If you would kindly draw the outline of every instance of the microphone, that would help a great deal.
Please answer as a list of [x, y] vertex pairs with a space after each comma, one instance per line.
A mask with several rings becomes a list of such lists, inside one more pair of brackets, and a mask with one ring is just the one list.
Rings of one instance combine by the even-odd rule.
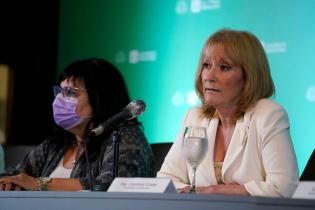
[[101, 134], [105, 131], [108, 130], [114, 126], [126, 120], [130, 120], [140, 115], [144, 112], [146, 108], [146, 104], [141, 100], [136, 100], [131, 102], [117, 114], [113, 116], [101, 124], [96, 128], [92, 130], [91, 129], [90, 135], [95, 136], [97, 136]]

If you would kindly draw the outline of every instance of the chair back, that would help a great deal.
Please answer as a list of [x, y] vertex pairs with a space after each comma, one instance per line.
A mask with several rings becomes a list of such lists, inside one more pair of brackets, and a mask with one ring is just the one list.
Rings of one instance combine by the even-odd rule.
[[158, 143], [154, 144], [151, 144], [151, 147], [154, 155], [155, 161], [155, 174], [159, 171], [169, 150], [172, 145], [172, 143]]
[[3, 145], [5, 164], [5, 168], [12, 167], [16, 166], [19, 162], [20, 163], [29, 152], [37, 146], [34, 145]]

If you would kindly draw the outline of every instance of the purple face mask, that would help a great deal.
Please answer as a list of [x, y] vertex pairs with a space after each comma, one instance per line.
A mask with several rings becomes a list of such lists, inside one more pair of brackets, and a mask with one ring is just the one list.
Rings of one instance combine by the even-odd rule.
[[55, 123], [61, 127], [67, 130], [68, 130], [76, 126], [81, 123], [83, 119], [79, 116], [77, 115], [76, 111], [76, 107], [78, 103], [78, 100], [74, 98], [70, 98], [68, 99], [64, 98], [61, 94], [58, 94], [55, 98], [55, 99], [52, 105], [53, 107], [53, 112]]

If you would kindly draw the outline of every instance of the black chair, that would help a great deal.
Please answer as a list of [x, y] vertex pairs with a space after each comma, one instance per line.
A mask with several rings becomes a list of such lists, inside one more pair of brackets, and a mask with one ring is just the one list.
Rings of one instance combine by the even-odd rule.
[[31, 150], [35, 148], [35, 145], [3, 145], [5, 164], [5, 168], [17, 166], [16, 165], [21, 162], [24, 158]]
[[315, 181], [315, 149], [314, 149], [306, 165], [306, 166], [303, 171], [300, 178], [300, 181]]
[[172, 143], [157, 143], [155, 144], [151, 144], [151, 147], [154, 155], [155, 161], [155, 174], [159, 171], [169, 150], [172, 145]]

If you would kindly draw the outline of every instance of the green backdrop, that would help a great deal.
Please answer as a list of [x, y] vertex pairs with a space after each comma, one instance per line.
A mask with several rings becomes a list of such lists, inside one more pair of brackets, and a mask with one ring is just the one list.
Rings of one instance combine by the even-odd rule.
[[143, 99], [147, 105], [147, 110], [140, 118], [144, 125], [145, 131], [150, 143], [167, 142], [173, 142], [178, 132], [184, 115], [189, 108], [198, 104], [198, 100], [194, 92], [194, 76], [201, 48], [208, 36], [218, 29], [225, 28], [248, 30], [255, 34], [262, 42], [269, 58], [272, 74], [276, 87], [276, 95], [273, 99], [287, 108], [291, 125], [291, 133], [298, 159], [299, 167], [301, 173], [315, 145], [315, 0], [266, 0], [262, 1], [244, 0], [114, 0], [61, 0], [60, 5], [60, 12], [58, 70], [60, 71], [68, 64], [74, 60], [91, 57], [98, 57], [107, 59], [117, 66], [123, 74], [127, 83], [131, 97], [135, 99]]

